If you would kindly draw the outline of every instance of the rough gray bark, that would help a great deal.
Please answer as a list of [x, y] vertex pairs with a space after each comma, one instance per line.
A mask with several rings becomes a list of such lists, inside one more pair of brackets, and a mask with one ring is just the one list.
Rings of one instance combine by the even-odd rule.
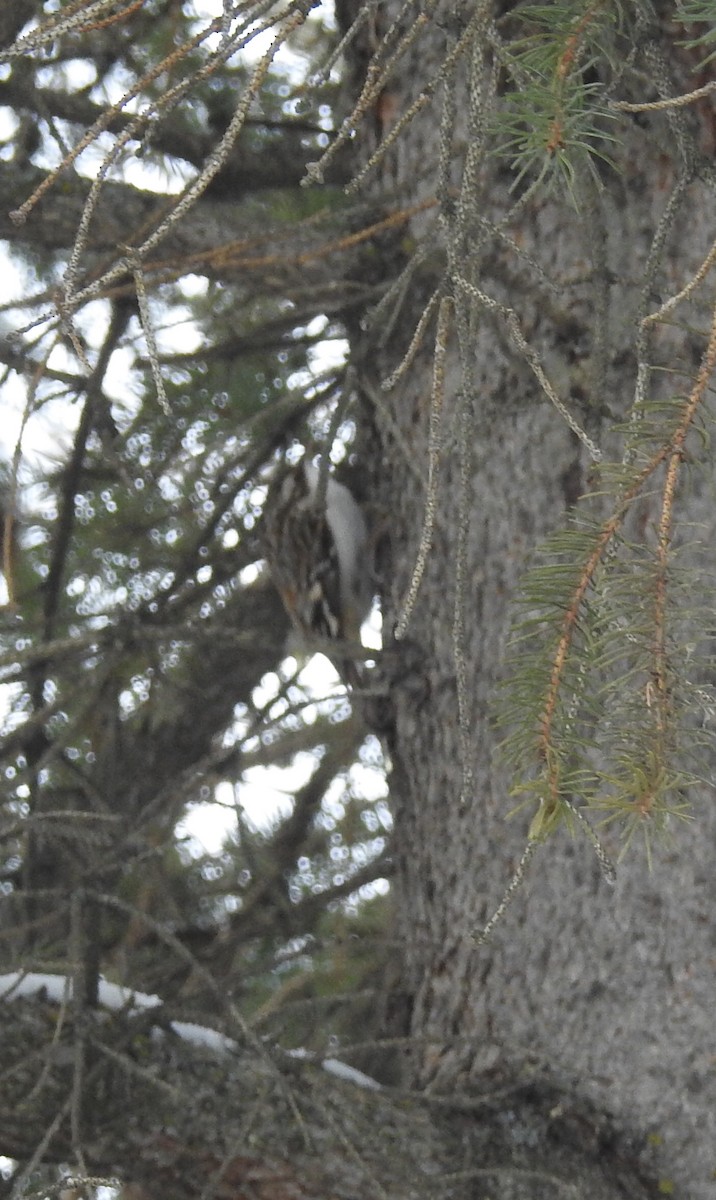
[[[455, 338], [448, 357], [437, 527], [410, 632], [420, 665], [395, 691], [395, 726], [391, 746], [396, 814], [397, 922], [405, 947], [405, 985], [412, 998], [413, 1078], [434, 1090], [478, 1087], [493, 1072], [566, 1086], [660, 1147], [658, 1172], [693, 1200], [713, 1196], [716, 1134], [716, 1082], [712, 1068], [714, 969], [714, 813], [707, 786], [691, 795], [694, 822], [673, 827], [671, 844], [658, 844], [651, 869], [638, 842], [622, 862], [613, 891], [602, 878], [589, 841], [559, 833], [533, 859], [528, 882], [487, 945], [476, 946], [472, 937], [496, 908], [525, 844], [530, 813], [512, 816], [508, 776], [494, 756], [500, 734], [489, 720], [496, 686], [504, 675], [505, 646], [517, 583], [538, 540], [559, 525], [589, 480], [586, 457], [511, 342], [503, 318], [483, 308], [469, 335], [468, 421], [462, 424]], [[539, 349], [557, 391], [600, 442], [604, 409], [625, 412], [635, 385], [634, 343], [645, 264], [665, 207], [679, 191], [684, 141], [697, 159], [691, 134], [659, 117], [648, 131], [626, 126], [617, 169], [582, 195], [582, 213], [543, 195], [531, 201], [509, 229], [525, 258], [473, 225], [476, 249], [459, 263], [460, 274], [517, 311], [525, 338]], [[384, 601], [385, 629], [390, 630], [410, 582], [425, 494], [406, 456], [427, 476], [431, 335], [407, 379], [376, 407], [382, 503], [391, 515], [391, 571]], [[656, 286], [662, 299], [691, 278], [711, 243], [716, 207], [709, 184], [691, 174], [684, 204], [669, 232]], [[465, 563], [464, 666], [469, 707], [468, 786], [464, 804], [453, 629], [461, 499], [460, 468], [466, 438], [469, 445], [469, 528]], [[386, 164], [377, 190], [436, 186], [436, 115], [416, 120]], [[407, 289], [389, 345], [362, 342], [364, 392], [374, 398], [407, 344], [431, 288]], [[682, 497], [684, 520], [705, 522], [698, 536], [713, 546], [713, 472], [706, 464]], [[475, 212], [497, 224], [513, 202], [497, 165], [486, 163], [479, 178]], [[398, 112], [416, 95], [410, 80], [425, 80], [435, 43], [428, 34], [404, 62], [395, 100]], [[665, 366], [686, 370], [693, 345], [664, 335], [656, 350]], [[551, 292], [533, 262], [558, 286]], [[649, 506], [641, 511], [642, 529], [649, 529]], [[607, 832], [607, 849], [617, 853], [619, 844]], [[393, 434], [396, 427], [407, 445], [408, 456]], [[491, 1184], [489, 1195], [512, 1195]]]

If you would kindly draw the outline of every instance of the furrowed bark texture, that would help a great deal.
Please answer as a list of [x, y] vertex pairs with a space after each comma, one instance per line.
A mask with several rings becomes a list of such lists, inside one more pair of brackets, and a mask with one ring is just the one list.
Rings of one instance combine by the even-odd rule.
[[[450, 337], [442, 424], [437, 521], [409, 637], [414, 671], [396, 685], [392, 783], [396, 809], [397, 919], [405, 949], [403, 986], [412, 998], [413, 1074], [415, 1082], [441, 1092], [478, 1086], [493, 1073], [548, 1080], [573, 1090], [661, 1149], [656, 1170], [682, 1195], [704, 1200], [713, 1194], [716, 1135], [716, 1076], [713, 1069], [714, 925], [714, 811], [708, 787], [692, 793], [694, 823], [677, 823], [672, 844], [656, 843], [651, 871], [638, 839], [621, 865], [614, 889], [603, 880], [589, 841], [560, 832], [536, 853], [524, 888], [486, 946], [472, 940], [499, 902], [526, 842], [530, 812], [512, 817], [508, 775], [494, 757], [500, 734], [489, 719], [496, 686], [504, 675], [505, 645], [517, 584], [539, 539], [564, 523], [569, 508], [588, 486], [589, 458], [541, 389], [500, 314], [482, 307], [465, 340], [469, 421], [461, 425], [457, 338]], [[499, 163], [488, 159], [476, 175], [471, 240], [453, 270], [517, 313], [526, 341], [538, 349], [555, 389], [599, 442], [602, 411], [625, 412], [634, 395], [636, 334], [643, 274], [654, 236], [683, 169], [668, 120], [660, 117], [649, 130], [624, 122], [616, 171], [604, 170], [600, 187], [585, 184], [579, 215], [569, 202], [537, 194], [505, 228], [515, 244], [490, 235], [479, 244], [480, 219], [498, 224], [515, 201]], [[410, 372], [375, 408], [381, 501], [391, 516], [391, 548], [384, 605], [384, 630], [392, 629], [415, 564], [428, 468], [432, 335], [430, 331]], [[654, 307], [690, 279], [711, 245], [716, 205], [707, 184], [694, 178], [666, 238]], [[439, 87], [435, 104], [418, 117], [372, 177], [373, 194], [430, 195], [437, 187]], [[388, 341], [382, 327], [354, 337], [366, 394], [374, 398], [402, 355], [438, 276], [422, 274], [406, 289]], [[460, 802], [463, 774], [453, 633], [460, 513], [461, 453], [470, 454], [464, 610], [470, 780], [464, 805]], [[439, 66], [445, 34], [436, 26], [403, 58], [386, 111], [402, 111]], [[667, 371], [652, 384], [652, 395], [674, 391], [672, 374], [688, 365], [693, 379], [708, 331], [708, 309], [692, 348], [659, 334], [655, 349]], [[695, 471], [680, 499], [685, 519], [704, 523], [697, 536], [713, 545], [713, 479]], [[446, 227], [427, 233], [424, 216], [413, 223], [414, 236], [432, 238], [430, 260], [439, 260]], [[643, 537], [655, 512], [643, 502], [638, 513]], [[468, 131], [453, 161], [453, 180], [458, 182]], [[533, 261], [558, 285], [547, 289]], [[604, 840], [612, 853], [620, 847], [608, 830]]]

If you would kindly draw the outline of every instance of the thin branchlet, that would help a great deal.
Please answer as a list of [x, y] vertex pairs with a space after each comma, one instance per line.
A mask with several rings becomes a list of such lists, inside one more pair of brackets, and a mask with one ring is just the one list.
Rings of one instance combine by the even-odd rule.
[[468, 654], [468, 587], [470, 580], [468, 549], [473, 507], [473, 476], [474, 460], [471, 427], [472, 416], [470, 402], [471, 390], [465, 386], [460, 394], [458, 426], [460, 438], [460, 486], [458, 516], [458, 534], [455, 561], [455, 595], [453, 617], [453, 654], [455, 667], [462, 776], [460, 802], [461, 806], [466, 806], [473, 789], [472, 749], [473, 735], [472, 714], [468, 682], [470, 677]]
[[702, 282], [716, 261], [716, 239], [705, 258], [692, 277], [682, 289], [667, 300], [656, 310], [642, 317], [642, 325], [646, 326], [660, 322], [680, 304], [691, 296], [696, 289]]
[[[368, 174], [378, 166], [388, 152], [399, 139], [405, 129], [428, 104], [444, 79], [449, 76], [455, 64], [470, 45], [474, 32], [472, 24], [445, 58], [437, 75], [422, 91], [401, 115], [383, 139], [376, 150], [346, 188], [347, 194], [351, 194], [358, 190]], [[417, 22], [408, 36], [412, 42], [419, 31]]]
[[[690, 180], [687, 173], [681, 171], [675, 183], [653, 236], [643, 275], [643, 281], [639, 311], [639, 323], [636, 339], [637, 370], [633, 403], [629, 418], [634, 436], [638, 440], [638, 430], [649, 394], [652, 368], [649, 352], [649, 338], [650, 330], [645, 320], [656, 288], [656, 277], [662, 261], [666, 242], [686, 200]], [[623, 461], [626, 466], [633, 461], [636, 453], [636, 441], [631, 438], [626, 438]]]
[[441, 300], [441, 292], [437, 289], [431, 296], [421, 314], [407, 349], [399, 364], [389, 376], [381, 384], [383, 391], [391, 391], [398, 383], [409, 369], [413, 362], [423, 342], [426, 331], [435, 311], [439, 307]]
[[[401, 35], [395, 50], [386, 63], [382, 64], [382, 53], [392, 44], [393, 38], [400, 28], [400, 17], [395, 21], [381, 43], [381, 53], [374, 55], [368, 68], [364, 85], [352, 111], [345, 119], [331, 144], [320, 158], [307, 166], [305, 184], [323, 182], [326, 169], [341, 147], [355, 132], [367, 113], [373, 108], [397, 64], [429, 20], [427, 12], [422, 12], [410, 25], [407, 32]], [[405, 13], [414, 6], [414, 0], [406, 0]], [[437, 0], [429, 0], [428, 11], [435, 8]]]
[[536, 851], [539, 844], [536, 840], [530, 840], [526, 844], [518, 864], [509, 882], [500, 902], [487, 922], [481, 929], [476, 929], [473, 933], [473, 939], [478, 946], [484, 945], [490, 938], [496, 926], [508, 910], [516, 893], [526, 881], [526, 874], [527, 868]]
[[511, 307], [496, 300], [462, 277], [457, 277], [455, 281], [458, 287], [474, 299], [487, 310], [499, 314], [505, 321], [513, 342], [533, 372], [542, 389], [568, 426], [586, 448], [594, 462], [600, 462], [602, 455], [601, 451], [593, 440], [579, 423], [573, 413], [558, 395], [547, 376], [537, 352], [529, 343], [523, 333], [516, 313]]
[[373, 21], [378, 8], [378, 0], [370, 0], [361, 6], [355, 18], [346, 31], [318, 69], [309, 78], [306, 85], [306, 89], [314, 89], [320, 87], [328, 81], [331, 71], [341, 58], [350, 49], [351, 45], [362, 31], [363, 27]]
[[135, 286], [140, 318], [146, 342], [147, 350], [159, 406], [168, 418], [172, 415], [165, 388], [160, 364], [157, 345], [141, 263], [132, 248], [128, 248], [127, 253], [128, 260], [132, 266], [132, 272]]
[[397, 641], [405, 637], [415, 605], [427, 562], [430, 553], [438, 504], [437, 491], [441, 444], [441, 426], [445, 387], [445, 366], [452, 300], [444, 296], [439, 306], [434, 356], [428, 446], [428, 473], [423, 525], [415, 563], [405, 598], [401, 606], [396, 622], [394, 634]]

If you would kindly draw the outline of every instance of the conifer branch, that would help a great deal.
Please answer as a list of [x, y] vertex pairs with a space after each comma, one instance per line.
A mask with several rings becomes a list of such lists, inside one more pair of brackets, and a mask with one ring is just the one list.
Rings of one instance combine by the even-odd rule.
[[621, 526], [629, 508], [648, 480], [661, 465], [667, 463], [667, 475], [663, 493], [659, 538], [659, 568], [656, 599], [655, 672], [656, 699], [659, 705], [659, 735], [663, 737], [669, 716], [664, 633], [666, 573], [674, 493], [685, 441], [704, 398], [709, 379], [716, 363], [716, 307], [713, 312], [709, 340], [692, 391], [683, 406], [681, 420], [666, 445], [658, 449], [622, 494], [612, 514], [601, 527], [567, 604], [556, 648], [551, 663], [548, 688], [542, 705], [537, 748], [546, 776], [547, 796], [541, 803], [540, 811], [532, 827], [532, 836], [543, 835], [559, 815], [562, 799], [560, 756], [555, 741], [554, 727], [567, 664], [586, 595], [607, 550]]

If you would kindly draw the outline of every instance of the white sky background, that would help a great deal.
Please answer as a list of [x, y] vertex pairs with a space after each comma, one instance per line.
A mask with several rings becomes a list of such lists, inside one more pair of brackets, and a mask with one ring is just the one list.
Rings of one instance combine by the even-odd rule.
[[[308, 754], [299, 756], [290, 768], [259, 768], [248, 773], [247, 782], [239, 788], [236, 798], [232, 784], [220, 783], [216, 790], [217, 803], [197, 806], [182, 824], [181, 831], [197, 839], [211, 854], [218, 851], [227, 832], [235, 827], [235, 806], [237, 798], [244, 815], [254, 826], [263, 827], [279, 814], [289, 812], [291, 794], [309, 779], [314, 760]], [[43, 467], [65, 457], [72, 443], [79, 407], [63, 399], [44, 404], [39, 415], [29, 420], [23, 434], [23, 461]], [[11, 372], [0, 393], [0, 454], [7, 461], [13, 456], [21, 429], [27, 392], [24, 382]], [[186, 351], [200, 346], [200, 332], [175, 309], [173, 325], [156, 330], [160, 352]], [[309, 352], [309, 369], [294, 377], [291, 385], [310, 386], [311, 377], [343, 362], [347, 348], [345, 342], [326, 342]], [[133, 382], [127, 371], [129, 352], [115, 352], [106, 379], [106, 391], [115, 402], [134, 408]], [[301, 672], [300, 683], [318, 697], [327, 695], [338, 679], [328, 661], [320, 655], [313, 658]], [[376, 800], [387, 795], [383, 773], [373, 766], [358, 764], [351, 771], [351, 784], [365, 799]], [[99, 301], [80, 314], [77, 323], [92, 349], [96, 350], [105, 328], [106, 304]], [[1, 252], [4, 302], [21, 297], [28, 291], [28, 276]], [[193, 8], [202, 21], [222, 15], [222, 0], [193, 0]], [[152, 188], [152, 178], [145, 165], [136, 161], [125, 174], [133, 183]], [[305, 63], [283, 47], [275, 60], [303, 78]], [[103, 159], [96, 146], [83, 154], [78, 165], [81, 172], [90, 176]], [[258, 690], [257, 701], [265, 705], [278, 691], [279, 679], [269, 675]], [[54, 369], [76, 368], [59, 345], [52, 353], [50, 364]], [[250, 44], [250, 58], [258, 58], [267, 48], [273, 35], [268, 31]], [[11, 135], [14, 125], [9, 110], [0, 108], [0, 139]], [[380, 645], [379, 618], [375, 617], [365, 635], [367, 645]], [[85, 78], [86, 67], [78, 62], [78, 87], [92, 81]], [[343, 785], [336, 780], [334, 796], [327, 796], [327, 805], [337, 801]], [[308, 332], [320, 332], [324, 318], [317, 318]], [[166, 190], [167, 176], [162, 172], [161, 187]], [[185, 180], [176, 178], [177, 191]]]

